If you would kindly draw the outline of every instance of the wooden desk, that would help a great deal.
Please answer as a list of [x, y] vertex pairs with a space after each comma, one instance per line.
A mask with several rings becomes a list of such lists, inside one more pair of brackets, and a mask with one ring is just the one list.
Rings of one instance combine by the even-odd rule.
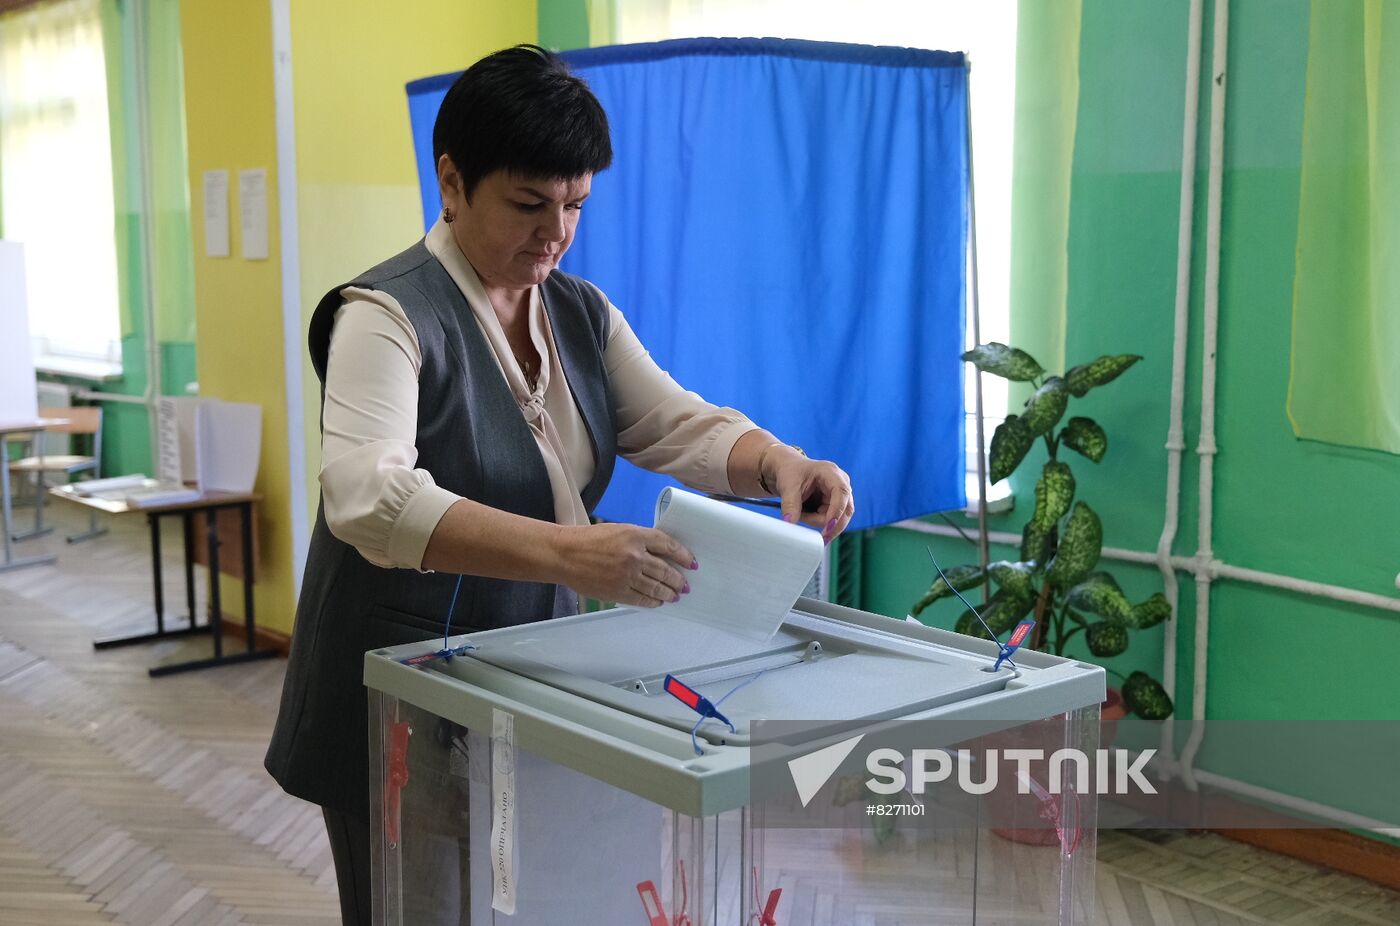
[[0, 572], [21, 568], [27, 566], [47, 564], [56, 561], [56, 554], [51, 554], [16, 558], [12, 549], [13, 518], [9, 469], [9, 453], [8, 442], [11, 434], [35, 434], [50, 427], [68, 424], [67, 419], [36, 418], [22, 421], [0, 422], [0, 527], [3, 531], [3, 558], [0, 562]]
[[[256, 650], [253, 584], [254, 580], [252, 522], [253, 505], [261, 499], [261, 495], [208, 492], [197, 499], [174, 503], [138, 507], [110, 498], [80, 496], [73, 491], [75, 486], [67, 485], [51, 489], [49, 494], [72, 503], [114, 515], [123, 515], [138, 512], [146, 515], [150, 528], [156, 629], [153, 633], [93, 641], [97, 649], [212, 632], [214, 655], [210, 658], [152, 667], [148, 673], [153, 677], [215, 666], [244, 662], [276, 656], [278, 652], [272, 649]], [[224, 655], [219, 560], [218, 511], [234, 508], [241, 514], [241, 555], [244, 596], [246, 651]], [[166, 629], [161, 564], [160, 518], [179, 515], [183, 523], [186, 599], [189, 610], [188, 625], [177, 629]], [[199, 625], [196, 618], [193, 569], [195, 560], [194, 514], [205, 513], [206, 538], [209, 572], [210, 618], [208, 624]]]

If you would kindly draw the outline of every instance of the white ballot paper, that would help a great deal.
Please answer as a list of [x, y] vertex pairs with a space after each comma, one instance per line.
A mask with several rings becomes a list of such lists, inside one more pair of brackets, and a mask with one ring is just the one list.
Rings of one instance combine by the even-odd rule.
[[682, 570], [692, 589], [677, 602], [662, 605], [666, 612], [759, 641], [767, 641], [777, 631], [821, 562], [825, 547], [819, 531], [772, 518], [729, 504], [669, 487], [658, 496], [654, 526], [681, 542], [693, 553], [700, 567], [697, 571]]

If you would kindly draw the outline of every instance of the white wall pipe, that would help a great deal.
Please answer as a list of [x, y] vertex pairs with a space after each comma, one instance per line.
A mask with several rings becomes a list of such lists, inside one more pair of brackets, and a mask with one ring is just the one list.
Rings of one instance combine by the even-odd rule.
[[[1229, 579], [1282, 590], [1400, 613], [1400, 598], [1393, 598], [1349, 588], [1229, 565], [1214, 559], [1203, 562], [1194, 557], [1172, 556], [1169, 561], [1172, 568], [1195, 576], [1204, 576], [1208, 581], [1216, 578]], [[1108, 547], [1104, 547], [1100, 555], [1106, 559], [1149, 565], [1159, 564], [1160, 560], [1155, 553]], [[957, 528], [915, 520], [895, 522], [892, 527], [921, 533], [951, 537], [963, 537]], [[1019, 546], [1020, 536], [1012, 533], [995, 531], [988, 534], [990, 542]]]
[[[1390, 838], [1400, 838], [1400, 828], [1395, 827], [1396, 821], [1380, 820], [1249, 783], [1228, 776], [1196, 769], [1193, 774], [1198, 782], [1248, 797], [1273, 806], [1287, 809], [1353, 829], [1370, 832]], [[1169, 766], [1173, 764], [1158, 753], [1147, 765], [1165, 778], [1169, 778], [1172, 771], [1180, 771]], [[1133, 750], [1124, 750], [1125, 758], [1134, 759], [1141, 754]]]
[[[941, 536], [968, 538], [955, 527], [934, 524], [919, 520], [910, 519], [893, 523], [889, 526], [910, 531]], [[1109, 559], [1149, 564], [1157, 563], [1156, 554], [1108, 547], [1103, 547], [1100, 556]], [[1021, 536], [1010, 532], [989, 531], [987, 535], [989, 541], [1017, 547], [1021, 544]], [[1188, 557], [1172, 557], [1173, 567], [1187, 571], [1194, 569], [1195, 561]]]
[[1195, 781], [1308, 814], [1349, 828], [1371, 832], [1389, 838], [1400, 838], [1400, 828], [1389, 825], [1390, 821], [1379, 821], [1340, 809], [1251, 784], [1211, 772], [1192, 769], [1191, 778]]
[[153, 256], [154, 239], [151, 227], [155, 213], [151, 159], [150, 121], [148, 94], [148, 57], [146, 52], [147, 0], [138, 0], [132, 4], [137, 106], [138, 142], [143, 216], [140, 224], [142, 243], [144, 344], [147, 363], [147, 382], [143, 397], [147, 411], [152, 467], [156, 462], [159, 444], [158, 423], [155, 408], [162, 391], [162, 376], [159, 345], [156, 324]]
[[[1162, 683], [1169, 697], [1176, 699], [1177, 617], [1179, 610], [1179, 593], [1171, 558], [1179, 523], [1182, 457], [1184, 449], [1184, 403], [1190, 303], [1196, 153], [1198, 126], [1201, 31], [1203, 0], [1192, 0], [1189, 16], [1185, 102], [1178, 236], [1177, 268], [1169, 426], [1167, 438], [1167, 481], [1163, 530], [1158, 543], [1156, 556], [1171, 614], [1164, 641]], [[1174, 716], [1164, 721], [1161, 733], [1160, 754], [1175, 761]]]
[[149, 407], [152, 403], [146, 394], [135, 395], [119, 394], [89, 390], [79, 390], [74, 396], [85, 401], [95, 401], [125, 404], [134, 404]]
[[[1218, 342], [1221, 192], [1223, 177], [1225, 109], [1226, 105], [1229, 11], [1229, 0], [1215, 0], [1215, 17], [1212, 39], [1210, 162], [1207, 201], [1207, 224], [1202, 363], [1201, 423], [1198, 447], [1199, 475], [1198, 560], [1207, 563], [1214, 558], [1212, 548], [1213, 514], [1213, 468], [1216, 451], [1215, 426], [1217, 347]], [[1196, 598], [1192, 728], [1180, 760], [1181, 772], [1187, 786], [1194, 789], [1193, 765], [1204, 736], [1206, 711], [1211, 576], [1204, 569], [1196, 574]]]
[[1344, 587], [1324, 584], [1286, 576], [1271, 574], [1229, 565], [1213, 560], [1209, 565], [1214, 577], [1238, 580], [1311, 595], [1318, 595], [1334, 600], [1400, 613], [1400, 600]]

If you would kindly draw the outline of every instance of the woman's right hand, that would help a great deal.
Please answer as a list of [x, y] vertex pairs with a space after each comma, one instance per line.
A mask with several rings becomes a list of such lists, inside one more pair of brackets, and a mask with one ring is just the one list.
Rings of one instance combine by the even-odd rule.
[[558, 540], [565, 578], [563, 583], [583, 596], [635, 606], [654, 607], [677, 600], [690, 589], [683, 571], [699, 569], [695, 557], [686, 547], [661, 530], [626, 524], [597, 524], [599, 525], [561, 527]]

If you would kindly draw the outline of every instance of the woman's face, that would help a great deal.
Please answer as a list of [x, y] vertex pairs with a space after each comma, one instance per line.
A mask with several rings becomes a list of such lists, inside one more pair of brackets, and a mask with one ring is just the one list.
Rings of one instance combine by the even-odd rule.
[[445, 205], [451, 207], [455, 219], [450, 226], [457, 243], [488, 288], [525, 289], [543, 282], [572, 243], [583, 203], [591, 190], [591, 173], [572, 179], [542, 179], [498, 170], [482, 178], [468, 199], [461, 194], [461, 179], [445, 154], [438, 168]]

